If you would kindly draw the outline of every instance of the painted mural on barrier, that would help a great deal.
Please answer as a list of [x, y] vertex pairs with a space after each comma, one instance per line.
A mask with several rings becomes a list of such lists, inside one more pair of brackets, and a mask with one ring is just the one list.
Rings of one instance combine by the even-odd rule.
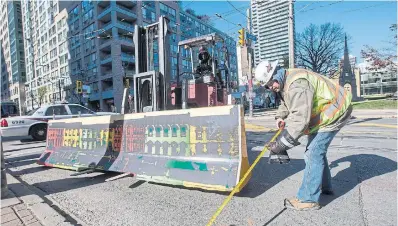
[[47, 148], [38, 161], [39, 164], [70, 169], [82, 169], [90, 167], [110, 171], [136, 173], [141, 179], [188, 186], [203, 185], [198, 187], [212, 187], [218, 190], [229, 190], [236, 185], [241, 175], [241, 165], [242, 157], [247, 161], [246, 143], [242, 141], [243, 119], [240, 106], [225, 106], [202, 109], [176, 110], [166, 115], [153, 113], [120, 115], [116, 116], [105, 116], [89, 118], [70, 119], [49, 122], [47, 136]]

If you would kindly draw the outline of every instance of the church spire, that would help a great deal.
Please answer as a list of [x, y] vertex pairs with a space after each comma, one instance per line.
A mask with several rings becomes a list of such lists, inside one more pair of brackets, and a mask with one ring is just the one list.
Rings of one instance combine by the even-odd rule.
[[348, 51], [347, 36], [345, 33], [345, 43], [344, 52], [343, 63], [341, 72], [339, 80], [340, 85], [345, 88], [349, 90], [352, 94], [352, 98], [353, 100], [357, 100], [357, 87], [356, 80], [354, 72], [351, 67], [349, 52]]
[[349, 54], [348, 49], [347, 39], [347, 35], [345, 35], [345, 45], [344, 50], [343, 67], [343, 74], [346, 75], [346, 73], [349, 73], [349, 76], [352, 76], [352, 71], [351, 67]]

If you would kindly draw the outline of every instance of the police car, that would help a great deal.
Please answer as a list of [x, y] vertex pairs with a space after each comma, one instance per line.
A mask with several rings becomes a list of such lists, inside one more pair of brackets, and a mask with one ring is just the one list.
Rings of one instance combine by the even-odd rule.
[[2, 135], [4, 137], [31, 136], [35, 140], [45, 140], [47, 132], [47, 122], [50, 120], [64, 119], [78, 117], [87, 117], [105, 115], [115, 115], [119, 113], [105, 112], [94, 112], [87, 108], [77, 104], [66, 104], [62, 103], [60, 104], [54, 104], [38, 108], [28, 113], [28, 115], [22, 116], [3, 118], [1, 119], [0, 124]]

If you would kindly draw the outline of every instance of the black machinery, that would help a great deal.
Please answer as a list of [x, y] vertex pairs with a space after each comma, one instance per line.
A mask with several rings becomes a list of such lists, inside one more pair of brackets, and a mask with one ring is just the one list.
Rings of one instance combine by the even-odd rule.
[[[227, 104], [227, 96], [230, 91], [228, 53], [226, 50], [226, 61], [220, 66], [215, 57], [215, 43], [224, 41], [222, 37], [214, 33], [178, 42], [178, 51], [177, 62], [179, 63], [180, 52], [182, 47], [190, 52], [191, 63], [192, 71], [180, 73], [177, 65], [177, 76], [175, 84], [171, 84], [171, 64], [169, 56], [170, 46], [168, 40], [171, 32], [168, 28], [169, 19], [161, 15], [158, 22], [144, 27], [135, 25], [134, 39], [136, 60], [135, 65], [136, 75], [126, 75], [126, 78], [133, 80], [134, 98], [134, 109], [135, 113], [144, 112], [178, 109], [190, 107], [218, 106]], [[200, 48], [197, 57], [199, 64], [194, 68], [194, 48]], [[125, 88], [122, 113], [126, 113], [124, 106], [127, 106], [128, 92]], [[155, 49], [157, 49], [158, 57], [158, 65], [155, 65]], [[223, 82], [222, 74], [225, 78]]]

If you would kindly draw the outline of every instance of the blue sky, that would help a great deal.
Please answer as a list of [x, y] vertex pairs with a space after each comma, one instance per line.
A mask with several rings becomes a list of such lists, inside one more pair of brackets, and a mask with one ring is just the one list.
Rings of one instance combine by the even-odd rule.
[[[295, 14], [296, 28], [296, 32], [301, 32], [307, 26], [312, 23], [319, 25], [327, 22], [340, 23], [351, 38], [349, 45], [350, 54], [360, 58], [360, 52], [364, 45], [370, 45], [379, 48], [387, 47], [386, 41], [391, 40], [392, 34], [389, 29], [390, 25], [397, 22], [397, 2], [393, 1], [323, 1], [296, 1], [295, 6], [295, 12], [299, 12]], [[237, 37], [237, 30], [240, 28], [233, 24], [241, 23], [244, 27], [247, 19], [242, 14], [238, 12], [226, 1], [183, 1], [183, 8], [193, 8], [197, 14], [206, 14], [216, 19], [215, 12], [225, 16], [225, 18], [228, 22], [219, 18], [214, 21], [215, 27], [233, 36]], [[237, 8], [245, 13], [245, 8], [250, 7], [250, 1], [237, 1], [231, 0], [230, 2]], [[362, 59], [358, 59], [358, 63], [362, 61]]]

